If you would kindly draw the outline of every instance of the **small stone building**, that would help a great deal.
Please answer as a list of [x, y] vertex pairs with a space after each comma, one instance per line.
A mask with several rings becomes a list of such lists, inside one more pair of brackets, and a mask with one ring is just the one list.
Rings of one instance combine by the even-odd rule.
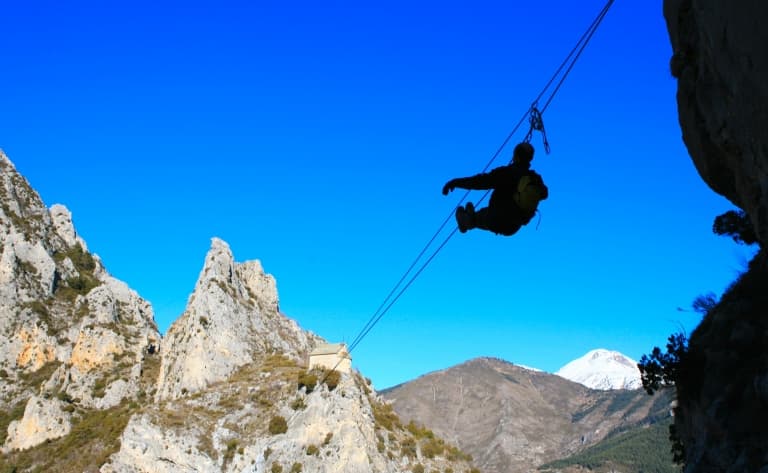
[[316, 368], [334, 369], [342, 373], [349, 373], [351, 369], [351, 357], [348, 351], [345, 343], [337, 343], [333, 344], [319, 344], [309, 355], [309, 369]]

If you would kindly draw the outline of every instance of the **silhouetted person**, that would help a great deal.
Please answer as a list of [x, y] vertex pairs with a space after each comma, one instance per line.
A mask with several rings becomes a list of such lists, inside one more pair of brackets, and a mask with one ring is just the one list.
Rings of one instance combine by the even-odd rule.
[[491, 231], [497, 234], [508, 236], [512, 235], [531, 220], [537, 209], [538, 201], [548, 198], [548, 190], [540, 175], [530, 168], [535, 148], [526, 142], [522, 142], [514, 148], [512, 164], [499, 167], [487, 173], [483, 173], [470, 177], [452, 179], [445, 184], [442, 190], [443, 196], [457, 188], [476, 190], [493, 189], [488, 206], [476, 211], [471, 202], [457, 208], [456, 215], [459, 230], [463, 233], [472, 228], [478, 228]]

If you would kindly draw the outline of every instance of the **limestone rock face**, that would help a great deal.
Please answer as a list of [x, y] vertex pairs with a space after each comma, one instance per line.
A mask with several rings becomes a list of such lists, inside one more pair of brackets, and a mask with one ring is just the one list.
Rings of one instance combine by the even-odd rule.
[[768, 16], [768, 2], [757, 0], [730, 2], [711, 0], [664, 0], [664, 13], [674, 54], [671, 63], [673, 75], [678, 78], [677, 102], [683, 138], [699, 173], [708, 185], [748, 213], [763, 248], [750, 264], [749, 270], [723, 296], [720, 303], [707, 313], [699, 327], [691, 334], [688, 352], [677, 381], [678, 405], [675, 423], [683, 445], [687, 472], [765, 472], [768, 456], [768, 397], [766, 391], [768, 324], [764, 316], [768, 310], [768, 259], [764, 250], [768, 237], [768, 28], [764, 27]]
[[79, 238], [74, 228], [71, 214], [67, 208], [60, 204], [56, 204], [50, 207], [50, 214], [52, 221], [54, 230], [67, 246], [73, 246], [79, 243], [85, 248], [85, 244], [83, 240]]
[[409, 432], [356, 372], [332, 376], [306, 370], [306, 354], [323, 341], [280, 313], [276, 282], [256, 260], [237, 264], [227, 243], [214, 238], [188, 306], [161, 342], [150, 305], [124, 283], [113, 278], [75, 230], [70, 212], [59, 204], [48, 209], [0, 151], [0, 332], [0, 408], [4, 411], [0, 468], [17, 466], [36, 471], [97, 471], [108, 473], [248, 472], [399, 473], [418, 471], [469, 471], [471, 467], [462, 456], [451, 460], [443, 444], [434, 439], [417, 439]]
[[[193, 396], [167, 401], [163, 412], [152, 412], [132, 417], [120, 440], [121, 448], [100, 471], [107, 473], [198, 472], [202, 473], [296, 471], [319, 473], [411, 473], [420, 464], [424, 471], [470, 471], [470, 466], [465, 460], [448, 460], [446, 453], [425, 456], [424, 442], [417, 441], [401, 426], [388, 430], [377, 424], [374, 412], [387, 408], [359, 375], [343, 374], [333, 390], [322, 384], [308, 394], [304, 388], [298, 390], [290, 367], [270, 368], [260, 372], [257, 361], [217, 389], [203, 389]], [[268, 425], [277, 417], [285, 420], [284, 430], [272, 430]]]
[[220, 471], [216, 462], [198, 450], [196, 437], [181, 435], [173, 430], [167, 430], [153, 423], [148, 415], [138, 415], [131, 418], [121, 437], [121, 450], [112, 457], [112, 461], [101, 469], [101, 473], [137, 473], [146, 472], [169, 473], [196, 472], [200, 473]]
[[194, 392], [226, 377], [238, 367], [250, 362], [257, 353], [281, 353], [298, 360], [304, 360], [306, 353], [321, 339], [299, 328], [296, 323], [279, 313], [276, 285], [274, 278], [264, 272], [258, 260], [236, 264], [228, 244], [214, 237], [195, 288], [184, 313], [170, 328], [165, 339], [158, 393], [158, 399], [176, 398], [186, 393]]
[[39, 444], [47, 440], [57, 438], [67, 434], [71, 430], [70, 415], [62, 410], [63, 403], [55, 399], [47, 399], [33, 395], [28, 401], [25, 410], [23, 419], [19, 421], [13, 421], [9, 427], [9, 438], [5, 450], [16, 449], [25, 449]]
[[0, 150], [0, 333], [0, 395], [3, 409], [25, 404], [23, 416], [9, 425], [5, 447], [23, 449], [67, 433], [70, 427], [63, 412], [55, 413], [63, 398], [81, 408], [108, 408], [137, 393], [146, 346], [159, 343], [160, 337], [154, 322], [151, 306], [127, 286], [107, 273], [98, 257], [88, 253], [86, 244], [74, 229], [70, 212], [63, 205], [54, 205], [50, 210]]

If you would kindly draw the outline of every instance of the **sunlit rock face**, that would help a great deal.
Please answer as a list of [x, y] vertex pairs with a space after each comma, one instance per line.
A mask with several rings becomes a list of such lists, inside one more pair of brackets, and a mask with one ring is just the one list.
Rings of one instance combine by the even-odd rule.
[[0, 334], [0, 409], [20, 413], [9, 423], [2, 450], [26, 449], [68, 434], [70, 430], [70, 414], [75, 409], [103, 409], [118, 405], [127, 398], [136, 396], [142, 389], [139, 385], [146, 348], [150, 344], [159, 345], [160, 336], [155, 325], [151, 306], [125, 284], [108, 274], [99, 258], [89, 252], [86, 243], [75, 231], [71, 213], [62, 205], [46, 207], [39, 196], [4, 153], [0, 150]]
[[186, 309], [161, 341], [150, 304], [124, 283], [112, 277], [76, 232], [69, 210], [58, 204], [49, 209], [0, 150], [0, 411], [0, 469], [35, 471], [98, 471], [102, 473], [251, 472], [299, 471], [323, 473], [407, 473], [415, 471], [471, 471], [467, 457], [432, 437], [419, 439], [399, 422], [389, 407], [358, 372], [326, 373], [307, 372], [305, 355], [323, 340], [280, 313], [275, 279], [256, 260], [237, 264], [227, 243], [214, 237]]
[[222, 240], [214, 238], [194, 290], [184, 313], [171, 327], [165, 337], [157, 399], [170, 399], [198, 391], [214, 382], [223, 380], [237, 368], [251, 362], [257, 353], [279, 353], [302, 362], [320, 338], [301, 329], [294, 321], [279, 313], [277, 289], [274, 278], [264, 272], [258, 260], [236, 263], [229, 246]]
[[[678, 81], [677, 99], [683, 139], [702, 178], [714, 190], [748, 213], [762, 246], [768, 241], [768, 46], [768, 2], [761, 0], [720, 1], [716, 0], [664, 0], [664, 10], [673, 52], [670, 69]], [[676, 426], [683, 444], [687, 472], [768, 472], [768, 265], [765, 251], [761, 250], [748, 269], [690, 336], [689, 353], [677, 381], [678, 399]]]
[[48, 440], [57, 438], [68, 434], [71, 428], [70, 415], [61, 409], [63, 403], [56, 399], [47, 399], [43, 397], [32, 396], [25, 409], [24, 416], [21, 420], [11, 422], [8, 429], [9, 439], [5, 450], [30, 448]]

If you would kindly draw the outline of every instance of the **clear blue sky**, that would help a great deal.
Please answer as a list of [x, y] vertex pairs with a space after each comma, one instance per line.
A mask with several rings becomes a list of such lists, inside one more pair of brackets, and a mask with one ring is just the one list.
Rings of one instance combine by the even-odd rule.
[[[238, 261], [257, 259], [276, 277], [283, 312], [330, 341], [352, 340], [461, 197], [461, 192], [442, 197], [440, 190], [446, 179], [479, 173], [602, 6], [603, 0], [566, 1], [384, 2], [80, 2], [10, 2], [3, 6], [0, 89], [0, 145], [49, 206], [61, 202], [72, 211], [76, 229], [113, 275], [126, 282], [152, 303], [162, 333], [183, 311], [214, 235], [228, 241]], [[700, 321], [697, 313], [677, 311], [705, 292], [720, 294], [744, 266], [752, 252], [710, 232], [713, 217], [733, 207], [701, 181], [683, 145], [676, 115], [675, 84], [667, 66], [671, 52], [659, 2], [618, 0], [544, 117], [553, 151], [547, 156], [539, 145], [534, 165], [550, 187], [550, 198], [541, 205], [541, 219], [509, 239], [478, 231], [456, 235], [353, 353], [354, 363], [379, 389], [483, 355], [552, 371], [597, 346], [617, 350], [637, 359], [682, 327], [689, 331]], [[507, 163], [511, 147], [494, 164]]]

